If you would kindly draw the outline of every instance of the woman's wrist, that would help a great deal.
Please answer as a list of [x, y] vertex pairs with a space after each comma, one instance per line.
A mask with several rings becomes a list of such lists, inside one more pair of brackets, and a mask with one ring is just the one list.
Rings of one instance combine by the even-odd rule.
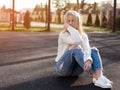
[[92, 60], [89, 59], [84, 63], [89, 62], [91, 64], [92, 64]]

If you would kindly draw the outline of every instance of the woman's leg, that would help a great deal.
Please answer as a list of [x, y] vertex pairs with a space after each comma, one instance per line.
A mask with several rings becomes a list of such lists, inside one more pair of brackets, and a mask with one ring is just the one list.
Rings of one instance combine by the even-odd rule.
[[92, 48], [91, 51], [91, 56], [93, 61], [92, 66], [92, 71], [93, 73], [92, 74], [94, 78], [96, 78], [100, 77], [100, 76], [102, 73], [103, 68], [101, 58], [99, 52], [97, 48]]
[[[93, 60], [92, 67], [90, 70], [90, 71], [87, 72], [93, 72], [93, 77], [97, 77], [97, 78], [102, 74], [102, 70], [103, 68], [101, 58], [99, 52], [97, 48], [92, 48], [91, 51], [91, 56]], [[73, 56], [75, 60], [75, 62], [76, 62], [78, 63], [74, 66], [76, 66], [74, 70], [73, 69], [74, 73], [79, 73], [83, 72], [84, 66], [84, 61], [83, 57], [84, 55], [81, 49], [74, 49], [72, 55], [73, 53]], [[82, 72], [79, 72], [79, 70], [80, 70]], [[79, 69], [83, 69], [81, 70]]]
[[56, 71], [59, 75], [64, 76], [70, 76], [73, 70], [74, 64], [75, 63], [72, 57], [73, 50], [69, 50], [64, 53], [64, 54], [56, 64]]
[[76, 61], [75, 64], [73, 68], [72, 76], [77, 76], [81, 74], [82, 72], [83, 74], [83, 69]]
[[92, 50], [91, 48], [91, 55], [93, 60], [92, 69], [93, 73], [92, 71], [93, 81], [94, 85], [104, 88], [112, 88], [112, 84], [111, 86], [112, 82], [113, 81], [111, 81], [104, 76], [102, 71], [103, 69], [101, 58], [99, 52], [97, 48], [93, 48]]
[[73, 76], [77, 76], [82, 73], [83, 73], [84, 70], [83, 69], [84, 66], [83, 53], [81, 49], [74, 49], [73, 52], [73, 58], [75, 62], [75, 63], [72, 74]]
[[83, 54], [80, 49], [73, 49], [66, 51], [64, 54], [56, 64], [56, 71], [59, 75], [66, 76], [77, 76], [84, 71], [83, 70], [81, 67], [82, 66], [83, 68], [84, 64], [83, 59]]

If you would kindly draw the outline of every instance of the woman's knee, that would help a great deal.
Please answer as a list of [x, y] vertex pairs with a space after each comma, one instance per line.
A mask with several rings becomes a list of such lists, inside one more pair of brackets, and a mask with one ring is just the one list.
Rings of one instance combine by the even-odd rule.
[[75, 55], [79, 56], [77, 55], [82, 56], [83, 56], [83, 51], [80, 49], [75, 49], [73, 52], [73, 56], [77, 56]]
[[94, 47], [92, 48], [91, 49], [91, 54], [92, 58], [98, 56], [96, 57], [100, 56], [100, 54], [98, 48]]
[[69, 76], [71, 74], [69, 70], [68, 70], [64, 68], [63, 70], [63, 64], [60, 64], [56, 63], [56, 68], [55, 66], [56, 72], [59, 76]]
[[92, 47], [91, 50], [93, 52], [99, 52], [99, 49], [95, 47]]

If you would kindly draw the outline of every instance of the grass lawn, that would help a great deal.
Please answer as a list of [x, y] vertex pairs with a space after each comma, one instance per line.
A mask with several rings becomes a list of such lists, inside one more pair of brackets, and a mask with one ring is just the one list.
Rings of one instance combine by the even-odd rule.
[[[15, 27], [15, 31], [26, 31], [37, 32], [46, 31], [47, 28], [45, 27], [31, 27], [27, 30], [26, 28], [22, 27], [18, 26], [20, 27]], [[84, 31], [88, 32], [99, 31], [105, 31], [109, 29], [106, 28], [95, 27], [91, 26], [93, 27], [83, 26]], [[0, 27], [0, 31], [13, 31], [11, 30], [12, 28], [8, 26], [7, 26], [5, 27]], [[52, 27], [51, 26], [50, 31], [60, 31], [64, 29], [61, 27]]]
[[[27, 30], [27, 29], [22, 26], [24, 25], [16, 25], [15, 28], [14, 32], [15, 31], [22, 31], [29, 32], [27, 31], [31, 32], [42, 32], [47, 30], [47, 27], [31, 27]], [[84, 24], [83, 28], [85, 32], [89, 32], [100, 31], [112, 31], [112, 29], [110, 28], [106, 28], [91, 26], [85, 26]], [[0, 31], [13, 31], [10, 29], [13, 29], [9, 26], [11, 25], [5, 24], [7, 25], [3, 24], [5, 25], [3, 26], [0, 25]], [[62, 29], [64, 28], [60, 27], [56, 26], [58, 27], [50, 27], [50, 31], [59, 31], [64, 30]], [[120, 29], [119, 31], [117, 28], [116, 33], [120, 33]]]
[[99, 31], [108, 31], [109, 30], [110, 32], [110, 29], [101, 27], [89, 26], [83, 26], [84, 31], [88, 32]]

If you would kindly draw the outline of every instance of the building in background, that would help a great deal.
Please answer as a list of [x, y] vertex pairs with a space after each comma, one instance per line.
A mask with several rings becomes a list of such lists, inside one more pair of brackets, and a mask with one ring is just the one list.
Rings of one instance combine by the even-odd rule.
[[[10, 8], [6, 8], [4, 4], [0, 9], [0, 22], [11, 22], [12, 18], [12, 9]], [[17, 18], [17, 15], [20, 13], [18, 11], [14, 11], [15, 15], [15, 22]]]

